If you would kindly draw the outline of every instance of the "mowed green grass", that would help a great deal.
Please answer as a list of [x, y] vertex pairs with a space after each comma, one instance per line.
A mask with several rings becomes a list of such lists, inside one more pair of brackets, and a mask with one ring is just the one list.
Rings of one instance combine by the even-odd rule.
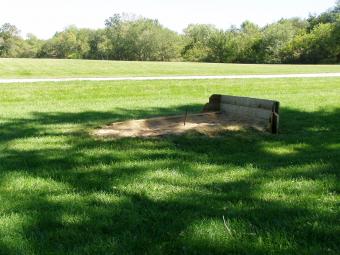
[[142, 62], [112, 61], [80, 60], [44, 59], [8, 59], [0, 58], [0, 78], [35, 78], [70, 77], [113, 77], [136, 76], [158, 76], [181, 75], [221, 75], [244, 74], [280, 74], [303, 73], [319, 73], [340, 72], [340, 65], [262, 65], [240, 64], [225, 64], [203, 63], [173, 62]]
[[[340, 254], [340, 187], [339, 183], [340, 149], [340, 78], [324, 78], [319, 79], [298, 79], [185, 81], [111, 82], [79, 82], [24, 84], [0, 84], [0, 254]], [[88, 134], [94, 129], [108, 123], [121, 120], [182, 113], [187, 109], [197, 113], [212, 93], [218, 93], [275, 99], [281, 102], [281, 130], [278, 136], [249, 130], [229, 132], [216, 137], [209, 137], [194, 133], [150, 139], [130, 138], [115, 140], [96, 139]]]

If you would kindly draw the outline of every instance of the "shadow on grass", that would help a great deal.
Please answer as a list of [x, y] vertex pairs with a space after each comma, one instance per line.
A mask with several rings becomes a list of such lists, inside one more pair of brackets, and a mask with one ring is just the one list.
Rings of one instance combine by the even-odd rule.
[[[128, 138], [117, 140], [94, 139], [87, 134], [90, 129], [115, 121], [181, 113], [187, 108], [198, 112], [199, 105], [192, 105], [175, 108], [161, 108], [131, 111], [120, 109], [110, 112], [52, 113], [33, 113], [31, 119], [8, 120], [1, 126], [0, 191], [2, 204], [1, 214], [5, 216], [0, 227], [0, 254], [113, 254], [273, 254], [314, 254], [339, 252], [339, 209], [335, 199], [339, 192], [340, 108], [330, 112], [301, 112], [291, 109], [283, 108], [281, 116], [281, 134], [277, 136], [248, 130], [228, 133], [212, 138], [192, 133], [181, 136], [148, 139]], [[67, 131], [70, 125], [76, 126]]]

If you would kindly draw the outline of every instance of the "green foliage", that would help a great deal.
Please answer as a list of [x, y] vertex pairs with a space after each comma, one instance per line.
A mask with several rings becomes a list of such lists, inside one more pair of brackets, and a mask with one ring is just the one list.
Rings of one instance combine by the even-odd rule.
[[304, 32], [305, 27], [303, 27], [303, 21], [295, 20], [282, 20], [277, 23], [267, 26], [263, 31], [263, 35], [258, 45], [259, 53], [257, 60], [257, 62], [262, 63], [281, 63], [281, 53], [286, 44], [290, 42], [295, 36], [300, 34]]
[[144, 18], [138, 18], [126, 16], [115, 15], [107, 20], [106, 21], [106, 33], [110, 46], [110, 59], [126, 60], [155, 61], [169, 61], [178, 58], [178, 54], [176, 45], [179, 40], [179, 36], [174, 32], [160, 25], [158, 21]]
[[190, 25], [185, 31], [186, 44], [181, 54], [185, 60], [194, 61], [223, 62], [262, 63], [281, 63], [281, 54], [283, 47], [297, 35], [303, 33], [308, 25], [305, 21], [298, 19], [290, 19], [288, 20], [280, 20], [279, 22], [269, 25], [262, 29], [248, 21], [244, 22], [240, 29], [232, 29], [225, 31], [216, 29], [215, 27], [208, 25]]
[[258, 52], [256, 48], [260, 43], [262, 38], [262, 32], [259, 26], [249, 21], [244, 21], [246, 22], [242, 23], [241, 28], [239, 32], [235, 34], [235, 44], [237, 51], [236, 58], [235, 62], [244, 63], [254, 63], [261, 62], [257, 60], [258, 58]]
[[197, 24], [195, 25], [189, 25], [184, 31], [185, 45], [181, 53], [184, 60], [191, 61], [203, 61], [203, 62], [208, 60], [210, 56], [209, 55], [210, 48], [209, 47], [209, 42], [213, 35], [219, 32], [214, 26], [210, 25]]
[[33, 58], [37, 56], [44, 42], [43, 40], [38, 39], [35, 35], [31, 34], [28, 34], [26, 39], [23, 41], [22, 50], [22, 54], [21, 52], [20, 57], [27, 58]]
[[31, 57], [54, 58], [85, 59], [148, 61], [175, 61], [179, 60], [197, 62], [236, 63], [336, 63], [340, 63], [339, 40], [340, 1], [337, 1], [336, 6], [317, 16], [311, 16], [305, 20], [297, 18], [279, 20], [262, 28], [248, 21], [244, 22], [240, 28], [232, 27], [226, 30], [218, 29], [212, 25], [200, 24], [193, 24], [188, 26], [181, 35], [164, 27], [156, 20], [122, 14], [115, 14], [105, 20], [105, 28], [96, 30], [84, 29], [79, 29], [73, 26], [67, 28], [63, 31], [56, 33], [51, 39], [43, 41], [31, 36], [26, 39], [22, 39], [17, 28], [7, 23], [0, 28], [0, 57]]
[[219, 63], [228, 62], [232, 62], [233, 60], [233, 53], [236, 51], [233, 51], [232, 38], [232, 36], [227, 32], [220, 30], [214, 32], [209, 39], [208, 44], [208, 54], [209, 54], [206, 60], [209, 62], [215, 62]]
[[340, 16], [340, 1], [338, 0], [335, 6], [329, 10], [323, 13], [318, 16], [312, 15], [308, 18], [308, 22], [309, 26], [308, 27], [310, 32], [316, 26], [319, 24], [332, 23], [336, 22], [336, 21]]
[[288, 44], [284, 50], [285, 60], [286, 62], [295, 63], [340, 63], [340, 50], [339, 46], [340, 36], [340, 18], [335, 24], [329, 23], [321, 23], [313, 28], [311, 32], [307, 34], [303, 34], [296, 37]]
[[40, 57], [57, 58], [64, 58], [75, 59], [84, 58], [88, 55], [90, 50], [89, 39], [91, 33], [94, 33], [88, 29], [79, 29], [74, 26], [70, 26], [63, 31], [55, 34], [52, 39], [48, 40], [41, 48], [38, 54]]
[[85, 56], [86, 59], [99, 59], [103, 60], [106, 59], [106, 61], [109, 57], [109, 47], [110, 43], [107, 37], [106, 38], [106, 33], [104, 29], [99, 29], [93, 31], [89, 34], [88, 41], [89, 50]]
[[8, 23], [4, 23], [0, 28], [0, 57], [16, 57], [20, 56], [22, 43], [22, 40], [19, 35], [20, 32], [15, 26]]

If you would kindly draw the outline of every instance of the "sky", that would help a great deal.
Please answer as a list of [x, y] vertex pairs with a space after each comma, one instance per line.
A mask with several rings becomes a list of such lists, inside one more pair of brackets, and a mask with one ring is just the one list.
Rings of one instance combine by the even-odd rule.
[[75, 25], [80, 28], [100, 28], [104, 27], [104, 20], [116, 13], [126, 13], [140, 15], [149, 18], [157, 19], [165, 26], [180, 33], [189, 24], [202, 23], [215, 25], [219, 28], [228, 28], [232, 25], [239, 26], [244, 20], [249, 20], [262, 26], [280, 19], [280, 18], [301, 17], [308, 17], [309, 14], [318, 14], [335, 5], [335, 0], [157, 0], [46, 0], [0, 0], [0, 25], [6, 22], [8, 22], [18, 27], [21, 31], [22, 37], [28, 33], [32, 33], [43, 39], [50, 38], [56, 31], [60, 31], [70, 25]]

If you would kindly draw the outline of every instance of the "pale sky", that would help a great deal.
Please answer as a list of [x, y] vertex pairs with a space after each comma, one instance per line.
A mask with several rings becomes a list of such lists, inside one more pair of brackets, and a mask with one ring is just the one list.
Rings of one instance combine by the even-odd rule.
[[244, 20], [249, 20], [262, 26], [269, 23], [276, 21], [282, 17], [286, 18], [295, 17], [308, 17], [309, 13], [320, 13], [335, 5], [335, 0], [165, 0], [161, 1], [151, 0], [0, 0], [0, 25], [7, 22], [17, 26], [21, 30], [23, 37], [28, 33], [32, 33], [43, 39], [51, 37], [56, 31], [60, 31], [71, 24], [81, 28], [100, 28], [104, 27], [104, 20], [116, 13], [128, 13], [140, 15], [150, 18], [157, 19], [165, 26], [180, 33], [188, 24], [197, 23], [213, 24], [220, 28], [227, 28], [231, 25], [239, 26]]

